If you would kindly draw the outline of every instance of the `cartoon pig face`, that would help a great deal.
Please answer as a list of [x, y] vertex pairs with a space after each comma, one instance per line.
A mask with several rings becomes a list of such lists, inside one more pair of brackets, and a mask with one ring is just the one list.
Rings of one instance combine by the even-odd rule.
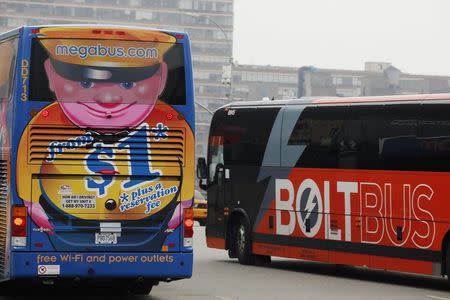
[[61, 107], [67, 117], [76, 125], [82, 128], [95, 128], [104, 132], [113, 131], [118, 129], [129, 128], [137, 126], [148, 116], [154, 107], [158, 97], [163, 92], [167, 77], [167, 64], [161, 63], [159, 70], [151, 77], [135, 82], [128, 81], [122, 82], [86, 81], [73, 81], [60, 76], [54, 69], [49, 59], [45, 60], [45, 68], [48, 76], [50, 89], [54, 92]]

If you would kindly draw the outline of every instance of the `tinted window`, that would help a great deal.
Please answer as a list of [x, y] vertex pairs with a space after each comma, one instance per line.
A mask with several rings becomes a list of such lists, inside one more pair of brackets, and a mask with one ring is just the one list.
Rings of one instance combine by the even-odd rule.
[[367, 169], [380, 169], [379, 154], [379, 142], [383, 134], [383, 128], [384, 123], [383, 116], [383, 106], [377, 105], [379, 106], [352, 106], [352, 119], [360, 126], [361, 132], [361, 136], [358, 154], [357, 165], [358, 168]]
[[334, 168], [338, 167], [340, 154], [345, 146], [344, 133], [344, 126], [346, 119], [348, 108], [344, 107], [307, 107], [302, 113], [299, 118], [289, 139], [288, 145], [303, 145], [305, 148], [296, 165], [297, 167], [328, 168]]
[[[419, 154], [417, 137], [420, 121], [420, 105], [362, 105], [360, 106], [353, 106], [350, 123], [352, 128], [348, 132], [353, 132], [353, 136], [356, 138], [355, 143], [357, 151], [355, 155], [355, 167], [363, 169], [407, 170], [412, 168], [414, 164], [412, 160], [417, 159]], [[357, 132], [358, 128], [361, 130], [359, 142]]]
[[389, 170], [412, 170], [417, 169], [415, 165], [420, 155], [420, 151], [417, 137], [420, 126], [420, 105], [416, 104], [404, 104], [402, 105], [385, 105], [383, 113], [383, 125], [380, 126], [381, 132], [379, 140], [379, 159], [381, 168]]
[[419, 143], [421, 151], [421, 162], [420, 166], [422, 170], [439, 171], [450, 171], [450, 105], [434, 104], [425, 104], [422, 109], [422, 126], [419, 138]]
[[338, 106], [330, 107], [322, 106], [306, 108], [300, 117], [289, 140], [289, 144], [306, 146], [296, 165], [298, 167], [325, 168], [358, 169], [412, 170], [419, 168], [420, 147], [418, 136], [420, 125], [420, 105], [404, 105], [354, 105], [350, 107]]
[[1, 42], [0, 43], [0, 94], [1, 102], [8, 100], [12, 93], [12, 88], [14, 80], [14, 65], [15, 67], [17, 49], [18, 39], [11, 39]]
[[232, 109], [227, 112], [223, 111], [217, 113], [213, 120], [211, 128], [211, 136], [224, 136], [224, 161], [225, 165], [241, 165], [260, 166], [262, 162], [268, 139], [270, 135], [279, 108], [244, 108], [240, 109]]

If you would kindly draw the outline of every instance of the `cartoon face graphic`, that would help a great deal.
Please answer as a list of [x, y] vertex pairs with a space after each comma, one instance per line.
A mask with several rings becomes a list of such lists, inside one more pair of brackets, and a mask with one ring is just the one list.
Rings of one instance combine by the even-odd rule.
[[64, 72], [58, 72], [51, 60], [47, 59], [44, 64], [49, 81], [49, 89], [54, 92], [59, 103], [66, 116], [76, 125], [82, 128], [94, 128], [101, 131], [111, 131], [134, 127], [140, 124], [151, 112], [159, 96], [163, 92], [167, 77], [167, 65], [163, 62], [159, 63], [146, 73], [143, 79], [136, 76], [124, 76], [123, 81], [117, 80], [98, 80], [104, 76], [111, 76], [110, 71], [103, 69], [87, 69], [91, 76], [77, 79], [59, 74]]

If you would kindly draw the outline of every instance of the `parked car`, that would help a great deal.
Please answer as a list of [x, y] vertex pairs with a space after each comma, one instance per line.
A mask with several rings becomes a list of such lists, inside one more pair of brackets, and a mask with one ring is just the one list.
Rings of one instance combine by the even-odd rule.
[[194, 220], [198, 221], [201, 226], [205, 226], [206, 222], [207, 212], [207, 202], [204, 197], [199, 191], [195, 190], [194, 197]]

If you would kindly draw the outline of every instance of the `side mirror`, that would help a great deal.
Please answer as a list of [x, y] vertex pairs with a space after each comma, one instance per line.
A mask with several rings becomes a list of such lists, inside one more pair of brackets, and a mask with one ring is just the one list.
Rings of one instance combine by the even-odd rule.
[[196, 174], [197, 172], [197, 177], [199, 180], [199, 187], [204, 190], [208, 189], [207, 188], [207, 170], [206, 161], [204, 157], [199, 157], [197, 163], [197, 167]]
[[199, 157], [197, 163], [197, 178], [201, 180], [201, 179], [205, 179], [207, 178], [206, 161], [204, 157]]

